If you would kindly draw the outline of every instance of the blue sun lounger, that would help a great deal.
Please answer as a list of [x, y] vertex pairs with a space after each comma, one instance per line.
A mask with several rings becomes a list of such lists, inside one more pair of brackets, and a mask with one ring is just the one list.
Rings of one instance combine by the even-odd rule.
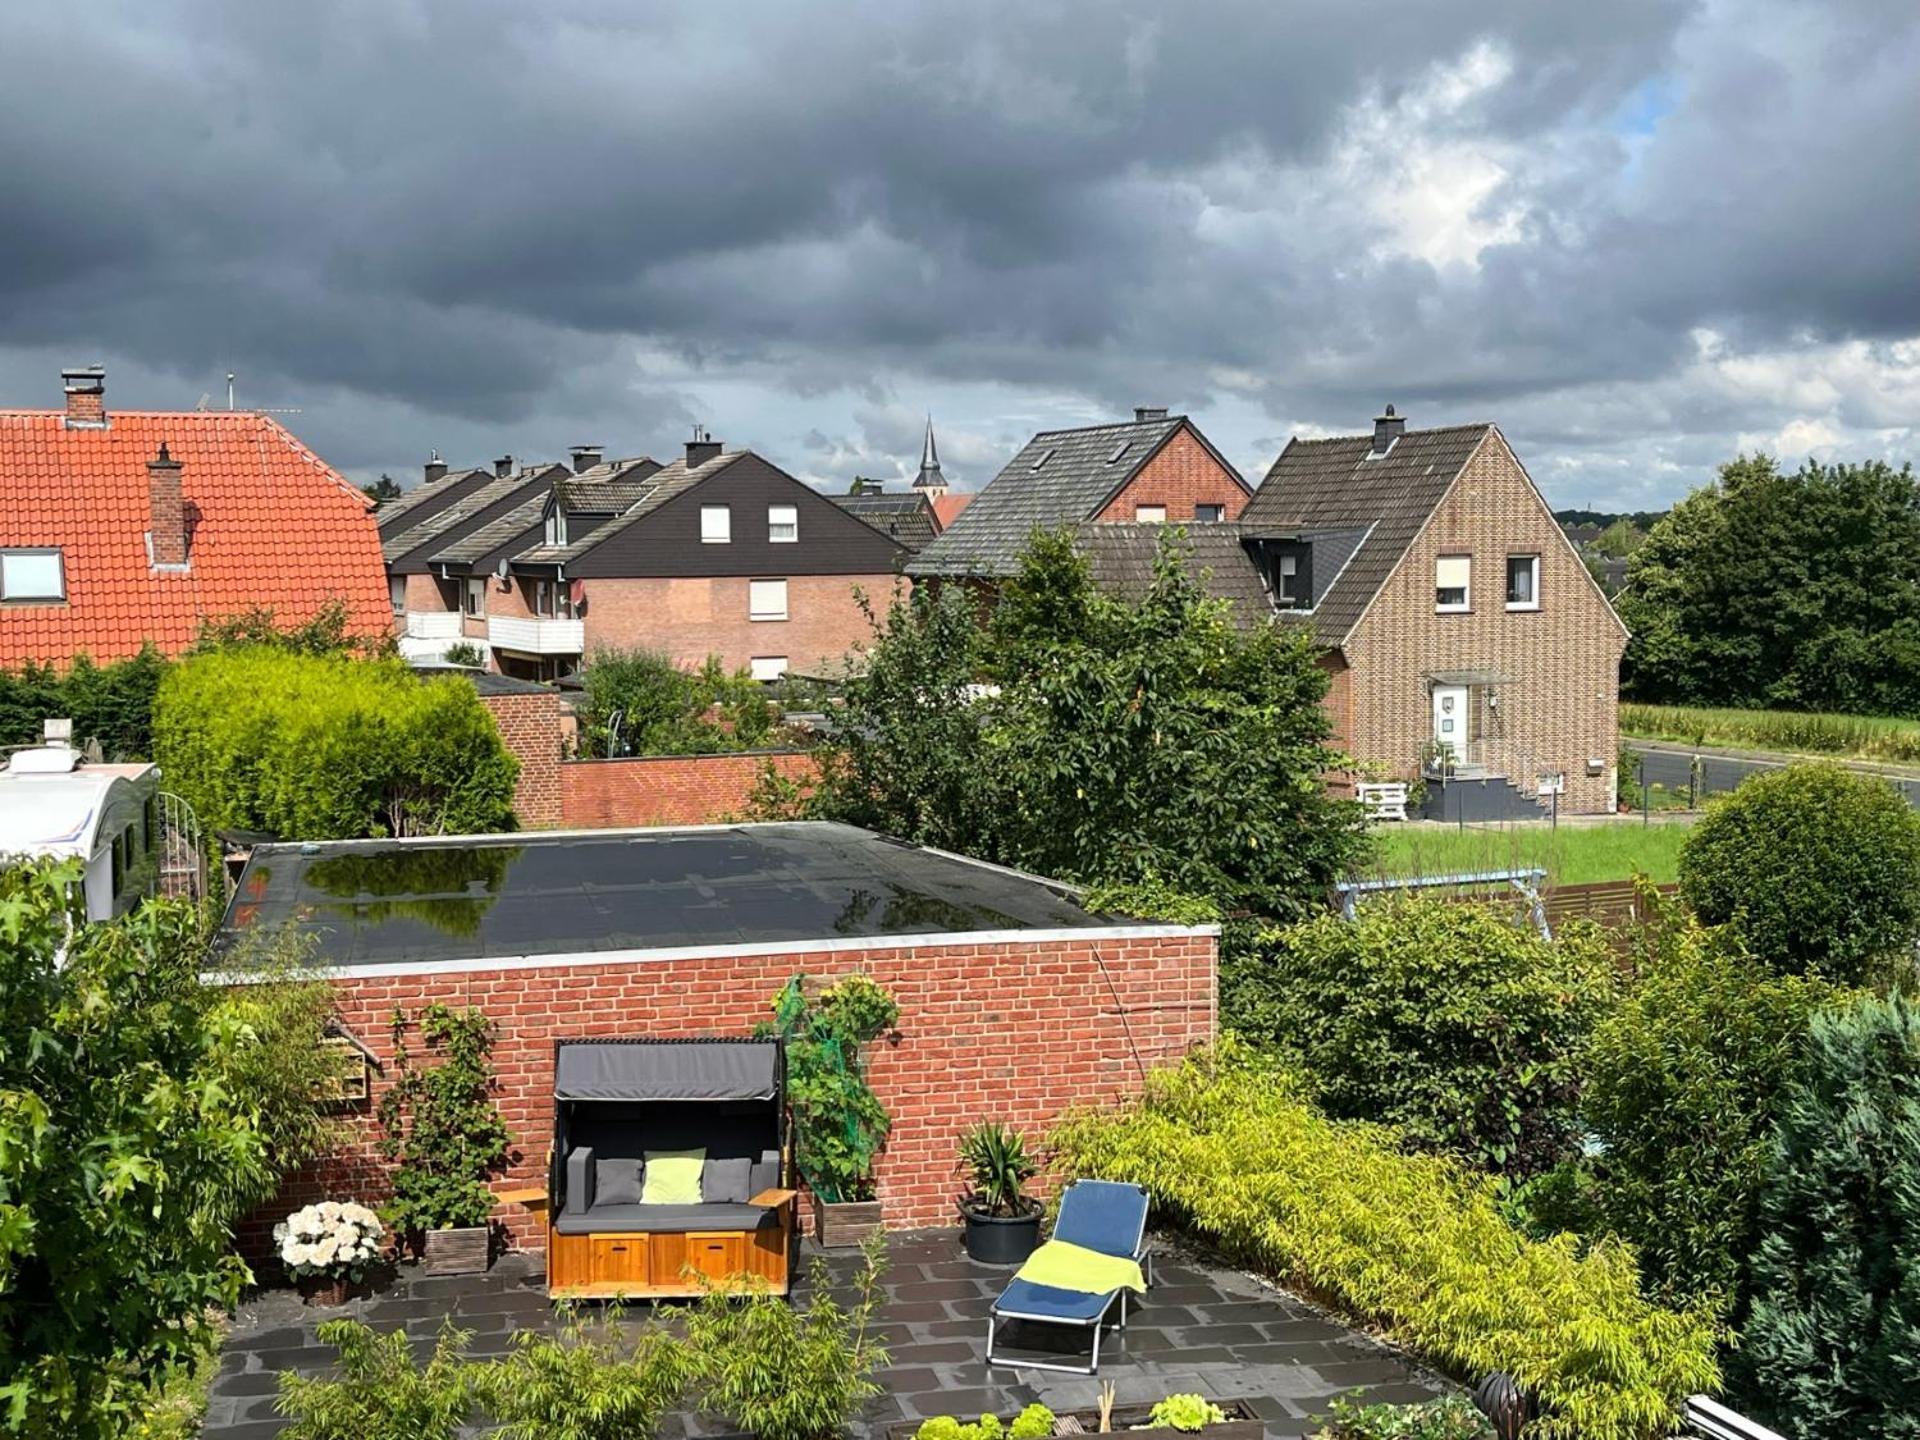
[[[992, 1306], [987, 1335], [987, 1364], [1091, 1375], [1098, 1371], [1101, 1327], [1118, 1301], [1118, 1328], [1125, 1328], [1127, 1300], [1124, 1288], [1105, 1293], [1088, 1293], [1032, 1283], [1015, 1276]], [[1113, 1256], [1130, 1258], [1141, 1264], [1147, 1284], [1152, 1284], [1151, 1256], [1144, 1241], [1149, 1197], [1138, 1185], [1083, 1179], [1070, 1184], [1064, 1192], [1052, 1238]], [[1092, 1356], [1086, 1366], [1026, 1358], [1014, 1360], [997, 1357], [994, 1350], [999, 1322], [1007, 1320], [1092, 1330]]]

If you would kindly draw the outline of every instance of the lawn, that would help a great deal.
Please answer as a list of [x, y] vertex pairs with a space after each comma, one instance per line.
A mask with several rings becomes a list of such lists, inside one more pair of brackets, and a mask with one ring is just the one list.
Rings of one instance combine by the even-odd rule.
[[1625, 879], [1640, 870], [1662, 884], [1676, 879], [1679, 848], [1692, 827], [1684, 822], [1641, 823], [1635, 818], [1598, 825], [1551, 827], [1539, 824], [1456, 828], [1429, 824], [1381, 824], [1372, 831], [1378, 843], [1375, 859], [1365, 873], [1380, 876], [1438, 875], [1502, 869], [1545, 868], [1551, 884], [1575, 884]]
[[1744, 748], [1804, 754], [1841, 756], [1902, 762], [1920, 762], [1920, 720], [1825, 713], [1622, 704], [1618, 717], [1622, 735], [1693, 745]]

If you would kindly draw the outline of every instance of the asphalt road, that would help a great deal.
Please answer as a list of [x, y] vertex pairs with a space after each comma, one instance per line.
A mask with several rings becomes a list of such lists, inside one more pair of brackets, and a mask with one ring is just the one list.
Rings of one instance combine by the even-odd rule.
[[[1736, 756], [1705, 751], [1694, 752], [1651, 745], [1647, 742], [1628, 740], [1624, 743], [1640, 757], [1645, 784], [1661, 784], [1671, 791], [1686, 791], [1695, 754], [1699, 756], [1701, 797], [1733, 789], [1749, 775], [1790, 763], [1794, 757], [1765, 758], [1744, 755]], [[1901, 777], [1882, 773], [1881, 777], [1898, 787], [1915, 807], [1920, 809], [1920, 779]], [[1877, 773], [1868, 767], [1849, 767]]]

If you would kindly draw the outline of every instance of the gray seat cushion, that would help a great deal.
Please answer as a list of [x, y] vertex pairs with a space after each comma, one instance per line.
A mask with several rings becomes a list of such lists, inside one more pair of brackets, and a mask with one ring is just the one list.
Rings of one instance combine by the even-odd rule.
[[714, 1231], [744, 1231], [778, 1224], [778, 1209], [740, 1204], [660, 1205], [625, 1204], [596, 1206], [585, 1214], [564, 1213], [556, 1218], [555, 1229], [562, 1234], [623, 1232], [632, 1233]]

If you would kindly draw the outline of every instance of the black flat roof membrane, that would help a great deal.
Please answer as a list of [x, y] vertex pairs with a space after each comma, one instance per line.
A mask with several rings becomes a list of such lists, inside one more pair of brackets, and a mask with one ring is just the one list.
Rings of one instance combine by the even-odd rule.
[[468, 837], [442, 843], [375, 841], [268, 845], [255, 849], [225, 916], [225, 940], [286, 925], [316, 938], [315, 961], [333, 967], [670, 948], [709, 947], [978, 931], [1095, 927], [1119, 922], [1087, 912], [1070, 893], [1040, 880], [948, 857], [842, 824], [799, 822], [680, 830], [612, 831], [602, 835]]

